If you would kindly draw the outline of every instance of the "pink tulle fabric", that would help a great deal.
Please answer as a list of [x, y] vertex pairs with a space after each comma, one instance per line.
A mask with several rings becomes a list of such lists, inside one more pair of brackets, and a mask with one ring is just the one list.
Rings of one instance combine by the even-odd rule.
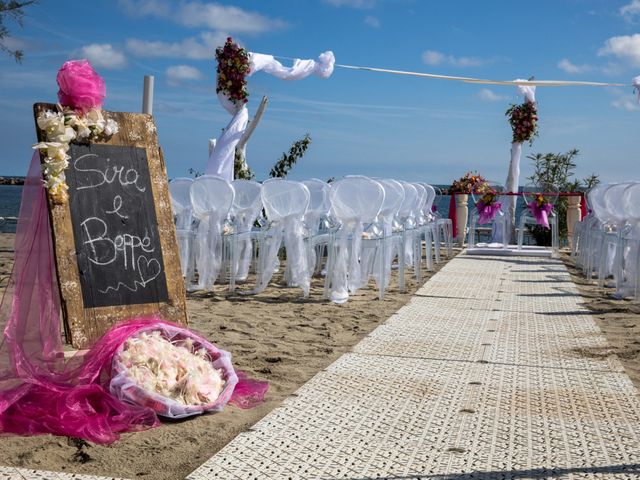
[[500, 210], [503, 205], [499, 202], [495, 202], [491, 204], [487, 205], [481, 201], [476, 202], [476, 208], [479, 214], [478, 223], [481, 224], [491, 223], [497, 214]]
[[106, 94], [106, 86], [104, 81], [95, 71], [88, 60], [74, 60], [65, 62], [58, 72], [57, 77], [57, 82], [59, 87], [58, 96], [59, 101], [62, 105], [69, 106], [83, 113], [93, 108], [101, 108]]
[[[183, 328], [155, 318], [139, 318], [118, 324], [97, 341], [85, 355], [77, 355], [65, 362], [61, 336], [60, 299], [56, 279], [52, 240], [45, 192], [41, 179], [39, 159], [37, 153], [33, 156], [28, 176], [25, 182], [15, 241], [15, 257], [13, 270], [0, 305], [0, 320], [4, 335], [0, 347], [0, 433], [24, 435], [49, 434], [78, 437], [98, 444], [108, 444], [118, 439], [120, 433], [144, 430], [160, 425], [155, 409], [123, 401], [109, 392], [112, 372], [112, 361], [115, 353], [126, 339], [144, 329], [158, 327]], [[244, 377], [236, 385], [229, 402], [247, 408], [262, 402], [268, 386], [266, 382], [258, 382]]]
[[548, 229], [550, 228], [548, 220], [548, 215], [553, 211], [553, 205], [548, 203], [544, 204], [540, 207], [537, 201], [530, 201], [527, 205], [536, 220], [537, 224], [542, 226]]

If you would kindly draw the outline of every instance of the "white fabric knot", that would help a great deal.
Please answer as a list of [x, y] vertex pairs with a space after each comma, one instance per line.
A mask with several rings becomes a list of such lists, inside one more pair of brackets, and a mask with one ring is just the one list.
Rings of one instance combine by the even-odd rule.
[[314, 73], [318, 76], [322, 78], [327, 78], [332, 75], [333, 71], [334, 71], [335, 59], [334, 53], [331, 51], [327, 51], [319, 55], [318, 60], [316, 63]]
[[[531, 103], [535, 103], [535, 93], [536, 87], [532, 85], [517, 85], [517, 90], [519, 95], [523, 95], [526, 101]], [[527, 82], [528, 80], [521, 79], [517, 79], [513, 81], [520, 82]]]
[[640, 76], [636, 76], [632, 81], [632, 84], [634, 88], [634, 91], [636, 91], [638, 95], [638, 100], [640, 103]]

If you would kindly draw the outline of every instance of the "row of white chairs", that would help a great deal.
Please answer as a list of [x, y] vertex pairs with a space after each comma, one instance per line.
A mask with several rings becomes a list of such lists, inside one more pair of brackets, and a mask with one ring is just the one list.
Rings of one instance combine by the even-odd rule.
[[611, 286], [616, 288], [615, 296], [619, 298], [632, 297], [640, 301], [640, 181], [601, 184], [594, 187], [587, 194], [588, 215], [575, 225], [572, 252], [577, 265], [588, 279], [592, 279], [595, 274], [599, 287]]
[[451, 220], [439, 218], [431, 209], [437, 192], [427, 184], [400, 182], [389, 179], [375, 179], [359, 176], [347, 177], [331, 184], [315, 179], [299, 182], [272, 178], [262, 183], [238, 179], [230, 183], [218, 177], [205, 175], [195, 179], [179, 178], [169, 183], [183, 272], [188, 290], [209, 290], [219, 279], [228, 280], [230, 291], [235, 291], [236, 283], [246, 280], [253, 264], [257, 280], [253, 289], [240, 293], [258, 293], [264, 290], [280, 266], [279, 253], [283, 247], [286, 252], [285, 277], [289, 285], [302, 288], [304, 296], [308, 296], [312, 274], [325, 271], [325, 296], [337, 302], [346, 301], [349, 294], [366, 285], [372, 276], [376, 281], [381, 299], [388, 284], [394, 259], [399, 271], [399, 287], [404, 290], [404, 266], [409, 265], [419, 281], [424, 246], [428, 270], [441, 260], [440, 253], [443, 246], [448, 257], [452, 253]]

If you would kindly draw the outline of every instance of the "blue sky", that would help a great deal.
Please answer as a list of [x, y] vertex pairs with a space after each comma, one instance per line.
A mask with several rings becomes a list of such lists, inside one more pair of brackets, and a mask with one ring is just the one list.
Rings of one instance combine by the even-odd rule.
[[[530, 3], [508, 1], [362, 0], [179, 1], [159, 0], [96, 0], [90, 1], [43, 0], [27, 9], [23, 28], [9, 22], [8, 46], [23, 48], [26, 57], [19, 66], [9, 56], [0, 55], [0, 140], [3, 146], [0, 175], [25, 175], [35, 137], [31, 105], [38, 101], [56, 101], [56, 70], [69, 58], [89, 58], [107, 83], [106, 110], [140, 111], [143, 75], [155, 75], [154, 114], [170, 177], [188, 176], [188, 169], [205, 170], [208, 138], [217, 136], [230, 119], [216, 99], [214, 48], [230, 34], [250, 51], [285, 57], [315, 58], [325, 50], [333, 50], [338, 64], [374, 67], [505, 80], [521, 78], [615, 82], [629, 84], [640, 71], [640, 0], [540, 0]], [[511, 103], [521, 102], [514, 87], [476, 85], [337, 68], [330, 79], [309, 78], [298, 82], [284, 82], [260, 72], [249, 78], [251, 115], [263, 96], [271, 100], [262, 121], [248, 145], [248, 161], [260, 180], [291, 143], [309, 131], [314, 143], [290, 176], [297, 179], [362, 174], [445, 184], [474, 168], [489, 178], [504, 181], [509, 158], [510, 129], [503, 113]], [[537, 88], [541, 134], [532, 147], [526, 146], [523, 155], [579, 149], [578, 176], [597, 172], [605, 182], [640, 177], [638, 133], [640, 105], [630, 88], [575, 87]], [[531, 172], [530, 160], [522, 158], [522, 176]]]

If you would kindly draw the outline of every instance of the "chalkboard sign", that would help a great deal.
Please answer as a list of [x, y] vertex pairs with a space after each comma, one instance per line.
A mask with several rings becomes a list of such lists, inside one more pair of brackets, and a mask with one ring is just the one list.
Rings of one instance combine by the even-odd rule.
[[[105, 117], [114, 119], [119, 125], [119, 132], [106, 142], [72, 143], [68, 153], [71, 158], [65, 173], [69, 191], [69, 202], [61, 205], [50, 202], [57, 270], [65, 322], [65, 331], [74, 347], [84, 348], [114, 324], [136, 316], [156, 314], [167, 320], [186, 324], [186, 305], [164, 163], [158, 144], [155, 126], [150, 115], [102, 111]], [[55, 105], [36, 104], [34, 108], [36, 116], [44, 109], [55, 110]]]

